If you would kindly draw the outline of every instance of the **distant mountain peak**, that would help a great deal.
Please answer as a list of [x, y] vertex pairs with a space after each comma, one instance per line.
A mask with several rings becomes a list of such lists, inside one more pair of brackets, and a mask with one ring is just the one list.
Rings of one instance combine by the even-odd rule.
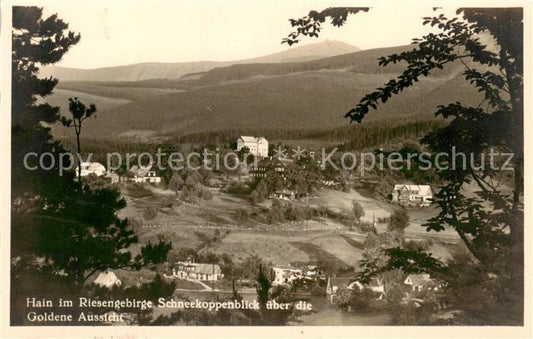
[[322, 58], [357, 52], [362, 50], [360, 48], [341, 41], [325, 39], [327, 40], [305, 45], [296, 45], [291, 47], [284, 51], [265, 56], [252, 59], [248, 61], [257, 62], [265, 62], [269, 63], [276, 62], [276, 63], [283, 62], [306, 61], [314, 60]]

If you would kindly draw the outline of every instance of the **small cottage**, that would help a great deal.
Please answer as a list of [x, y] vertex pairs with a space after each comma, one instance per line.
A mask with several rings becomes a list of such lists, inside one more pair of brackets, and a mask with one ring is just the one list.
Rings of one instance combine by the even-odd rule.
[[151, 165], [145, 166], [141, 166], [133, 165], [130, 170], [131, 177], [131, 181], [138, 183], [161, 183], [161, 177], [157, 176], [156, 172]]
[[419, 292], [424, 290], [439, 291], [442, 287], [439, 282], [431, 278], [429, 274], [409, 274], [404, 281], [404, 284], [409, 286], [412, 292]]
[[291, 267], [273, 267], [272, 269], [274, 278], [272, 282], [272, 286], [286, 286], [290, 285], [293, 281], [304, 277], [304, 274], [302, 270], [297, 268]]
[[282, 189], [274, 192], [268, 197], [270, 198], [286, 200], [295, 200], [296, 196], [295, 192], [291, 190], [286, 189]]
[[100, 273], [93, 283], [102, 287], [111, 288], [115, 286], [121, 286], [122, 284], [121, 280], [118, 278], [114, 272], [108, 270], [104, 272]]
[[432, 188], [428, 185], [418, 185], [398, 184], [394, 186], [392, 193], [392, 203], [396, 203], [405, 206], [418, 206], [422, 207], [429, 206], [433, 197]]
[[106, 169], [105, 168], [101, 163], [97, 162], [83, 162], [77, 167], [76, 172], [77, 176], [80, 173], [79, 170], [81, 166], [81, 177], [83, 177], [91, 175], [101, 176], [105, 174], [106, 173]]

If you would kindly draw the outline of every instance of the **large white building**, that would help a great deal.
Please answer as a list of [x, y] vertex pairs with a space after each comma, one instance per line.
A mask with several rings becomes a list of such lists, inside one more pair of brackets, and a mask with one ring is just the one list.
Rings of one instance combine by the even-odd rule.
[[264, 137], [244, 136], [240, 136], [237, 141], [237, 151], [239, 151], [246, 146], [249, 150], [249, 152], [257, 157], [264, 158], [268, 156], [268, 141]]
[[195, 280], [206, 281], [216, 281], [223, 278], [224, 274], [223, 276], [220, 266], [218, 264], [196, 263], [189, 261], [183, 262], [178, 262], [176, 266], [172, 270], [172, 275], [181, 279]]

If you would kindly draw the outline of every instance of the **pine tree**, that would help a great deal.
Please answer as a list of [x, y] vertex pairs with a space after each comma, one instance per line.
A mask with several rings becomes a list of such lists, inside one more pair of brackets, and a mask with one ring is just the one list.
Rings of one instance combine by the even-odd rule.
[[[11, 255], [15, 257], [13, 271], [20, 272], [16, 263], [22, 260], [34, 261], [38, 257], [45, 259], [40, 269], [58, 273], [79, 287], [95, 272], [109, 268], [125, 268], [136, 269], [166, 257], [170, 244], [162, 241], [157, 245], [140, 249], [143, 254], [135, 257], [128, 250], [129, 246], [137, 242], [137, 238], [127, 219], [120, 219], [116, 213], [126, 205], [119, 191], [104, 188], [96, 189], [75, 182], [72, 174], [60, 176], [57, 171], [57, 158], [55, 170], [42, 170], [32, 171], [23, 167], [24, 152], [49, 152], [57, 156], [63, 149], [60, 143], [52, 140], [49, 127], [44, 127], [42, 123], [53, 124], [59, 120], [59, 108], [44, 104], [37, 104], [37, 97], [49, 95], [57, 83], [56, 79], [41, 79], [37, 78], [38, 66], [57, 62], [68, 49], [79, 41], [80, 37], [72, 32], [63, 33], [69, 26], [55, 15], [45, 19], [41, 19], [42, 9], [34, 7], [13, 7], [13, 43], [12, 62], [13, 104], [12, 109], [13, 171], [12, 238]], [[12, 274], [12, 287], [25, 277]], [[90, 107], [91, 115], [96, 108]], [[156, 257], [154, 251], [159, 253]]]

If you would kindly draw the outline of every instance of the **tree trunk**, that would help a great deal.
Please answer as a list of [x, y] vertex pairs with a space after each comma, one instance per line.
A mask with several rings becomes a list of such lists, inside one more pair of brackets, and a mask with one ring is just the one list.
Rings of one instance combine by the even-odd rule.
[[80, 183], [82, 179], [81, 178], [81, 146], [80, 142], [81, 126], [81, 121], [79, 124], [79, 127], [75, 128], [76, 136], [77, 148], [78, 160], [80, 160], [80, 162], [78, 168], [78, 179]]

